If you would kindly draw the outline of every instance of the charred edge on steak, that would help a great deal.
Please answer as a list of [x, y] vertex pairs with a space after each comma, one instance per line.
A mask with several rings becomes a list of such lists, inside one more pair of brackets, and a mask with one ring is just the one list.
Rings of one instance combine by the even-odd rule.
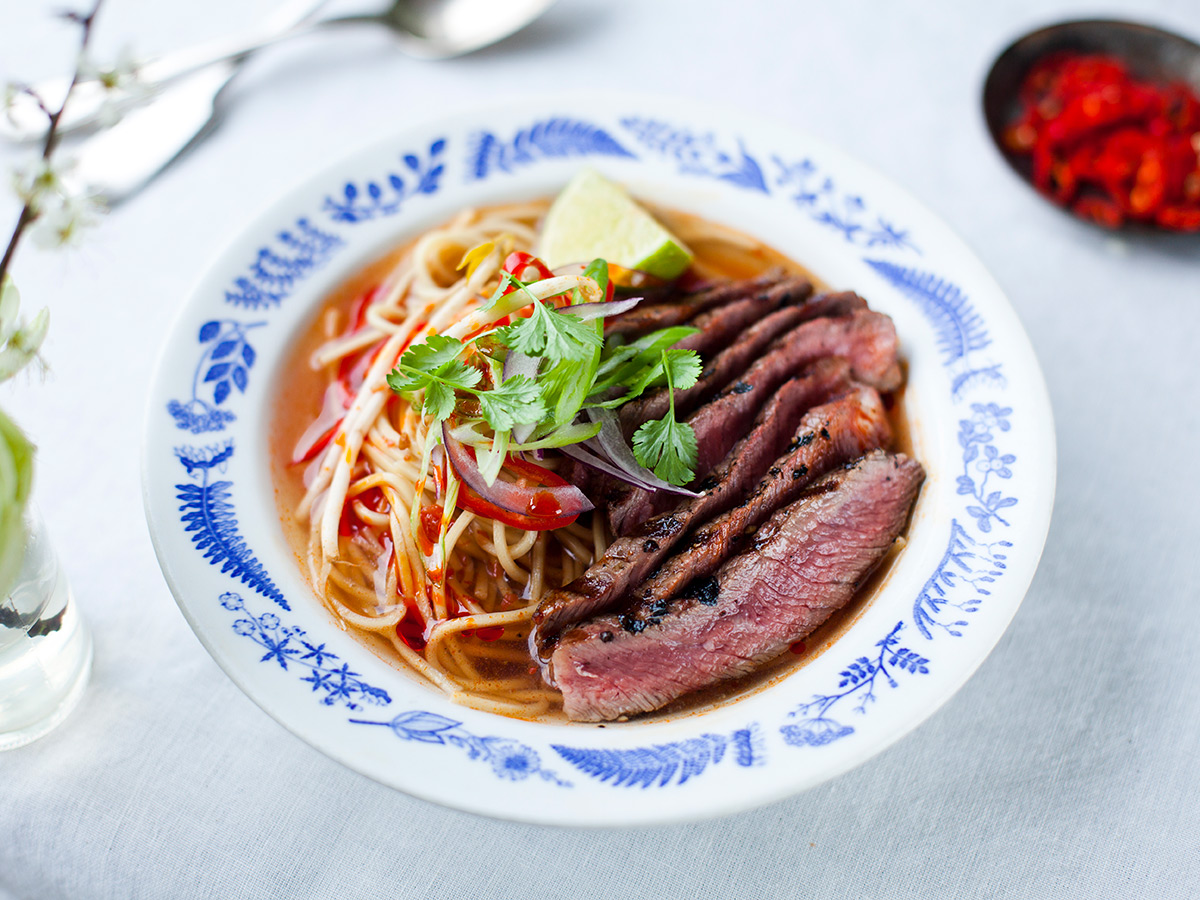
[[[850, 355], [861, 357], [872, 352], [863, 345], [868, 341], [858, 329], [847, 332], [846, 324], [839, 319], [820, 319], [801, 327], [808, 328], [806, 340], [778, 340], [770, 352], [753, 362], [732, 385], [692, 413], [686, 420], [693, 429], [697, 442], [698, 453], [696, 467], [697, 475], [704, 476], [722, 460], [750, 423], [758, 409], [783, 381], [812, 364], [817, 351], [828, 345], [835, 345]], [[617, 535], [627, 535], [652, 516], [674, 508], [681, 502], [678, 495], [660, 491], [652, 491], [623, 484], [613, 491], [602, 491], [612, 530]]]
[[[843, 356], [852, 363], [854, 374], [868, 384], [887, 391], [898, 386], [900, 377], [895, 330], [889, 318], [860, 307], [863, 302], [856, 294], [827, 296], [826, 300], [854, 307], [848, 315], [813, 319], [798, 324], [770, 343], [767, 352], [745, 370], [733, 386], [698, 409], [688, 420], [695, 430], [700, 454], [696, 471], [703, 473], [725, 454], [755, 404], [761, 402], [762, 393], [750, 393], [759, 388], [768, 393], [785, 377], [815, 360], [828, 356]], [[611, 491], [602, 491], [614, 533], [627, 535], [648, 517], [676, 506], [680, 502], [676, 496], [622, 485]], [[757, 339], [739, 342], [719, 356], [713, 366], [735, 354], [759, 349]], [[688, 396], [701, 386], [705, 376], [686, 392], [676, 392], [676, 411], [686, 410]], [[777, 317], [797, 316], [804, 307], [781, 310], [759, 323], [761, 327]], [[657, 413], [656, 398], [649, 398], [650, 412]], [[739, 405], [736, 397], [745, 393], [748, 402]], [[646, 409], [636, 410], [627, 417], [644, 415]], [[628, 436], [631, 421], [621, 420]]]
[[706, 481], [707, 486], [699, 497], [688, 499], [673, 512], [653, 517], [627, 537], [616, 538], [602, 557], [574, 582], [552, 591], [540, 602], [534, 615], [530, 638], [536, 657], [544, 660], [560, 630], [600, 611], [623, 596], [629, 588], [645, 579], [689, 528], [723, 512], [756, 483], [793, 434], [795, 420], [811, 407], [848, 386], [848, 364], [841, 360], [821, 360], [811, 371], [784, 384], [760, 411], [748, 434], [739, 441]]
[[784, 274], [777, 270], [752, 279], [725, 283], [674, 299], [642, 305], [626, 313], [606, 320], [604, 328], [606, 335], [621, 335], [631, 339], [651, 331], [680, 324], [713, 307], [740, 299], [753, 292], [783, 280]]
[[[799, 306], [787, 306], [761, 319], [723, 350], [706, 362], [700, 377], [692, 387], [675, 393], [675, 415], [684, 415], [708, 400], [736, 378], [766, 350], [804, 323], [819, 319], [844, 317], [867, 309], [865, 301], [852, 291], [815, 296]], [[644, 422], [663, 417], [670, 407], [670, 394], [662, 387], [622, 407], [619, 414], [622, 429], [628, 439]], [[826, 355], [842, 355], [831, 353], [814, 353], [809, 355], [808, 362]]]
[[[655, 710], [690, 692], [745, 674], [786, 651], [792, 642], [803, 639], [852, 598], [868, 573], [878, 565], [904, 526], [924, 474], [918, 462], [876, 449], [850, 466], [831, 471], [793, 503], [777, 511], [757, 532], [752, 548], [726, 561], [711, 579], [689, 587], [673, 615], [656, 606], [657, 627], [645, 620], [621, 622], [614, 616], [600, 616], [565, 635], [553, 653], [551, 668], [564, 697], [564, 709], [572, 719], [598, 721]], [[607, 630], [612, 638], [597, 636]]]
[[686, 321], [687, 326], [699, 329], [698, 333], [685, 338], [675, 345], [676, 349], [693, 349], [706, 359], [726, 347], [742, 332], [766, 315], [783, 305], [803, 302], [811, 295], [812, 285], [807, 279], [795, 277], [785, 279], [770, 288], [753, 292], [750, 296], [721, 305]]
[[[638, 607], [668, 605], [677, 592], [688, 596], [690, 589], [683, 586], [711, 573], [740, 547], [745, 538], [756, 533], [758, 526], [777, 510], [797, 499], [811, 482], [842, 464], [852, 465], [865, 452], [890, 445], [891, 433], [882, 400], [874, 389], [862, 386], [847, 394], [815, 408], [805, 414], [788, 449], [771, 467], [743, 502], [694, 530], [687, 543], [663, 563], [658, 574], [650, 577], [632, 592]], [[829, 440], [813, 443], [813, 434], [829, 435]], [[629, 614], [635, 618], [647, 617], [636, 608]]]

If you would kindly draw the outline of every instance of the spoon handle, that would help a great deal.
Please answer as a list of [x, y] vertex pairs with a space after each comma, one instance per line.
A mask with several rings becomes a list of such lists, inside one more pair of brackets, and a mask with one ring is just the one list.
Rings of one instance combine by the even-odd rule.
[[[313, 17], [329, 0], [289, 0], [264, 20], [247, 32], [217, 39], [170, 53], [148, 61], [138, 68], [137, 89], [132, 95], [117, 99], [113, 105], [121, 112], [148, 102], [177, 80], [209, 66], [233, 61], [240, 62], [261, 48], [307, 31], [322, 24]], [[114, 100], [96, 80], [90, 80], [77, 85], [59, 123], [59, 133], [63, 135], [98, 125]], [[45, 136], [47, 125], [46, 116], [32, 97], [23, 93], [17, 96], [5, 115], [0, 116], [0, 137], [12, 142], [41, 141]], [[69, 84], [69, 78], [51, 78], [33, 85], [32, 89], [52, 110], [62, 102]]]

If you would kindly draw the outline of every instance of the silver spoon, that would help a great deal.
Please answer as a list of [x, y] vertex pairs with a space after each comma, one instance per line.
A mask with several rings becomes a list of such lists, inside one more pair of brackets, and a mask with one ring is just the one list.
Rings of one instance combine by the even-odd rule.
[[[231, 65], [230, 76], [245, 59], [266, 46], [332, 26], [362, 24], [387, 27], [405, 54], [424, 59], [443, 59], [469, 53], [508, 37], [541, 15], [555, 0], [395, 0], [382, 13], [321, 17], [314, 15], [326, 0], [292, 0], [251, 31], [169, 54], [145, 63], [138, 68], [138, 95], [129, 97], [123, 105], [126, 109], [155, 100], [168, 88], [210, 67]], [[77, 86], [58, 126], [61, 134], [96, 126], [105, 110], [109, 94], [94, 80]], [[20, 93], [5, 116], [0, 116], [0, 136], [12, 141], [35, 141], [45, 137], [46, 118], [32, 97]], [[50, 79], [31, 88], [51, 106], [58, 106], [67, 88], [67, 79]], [[222, 80], [213, 96], [225, 86]]]
[[[1032, 186], [1032, 164], [1029, 156], [1015, 153], [1006, 145], [1003, 134], [1020, 113], [1020, 87], [1032, 66], [1047, 55], [1061, 51], [1115, 56], [1123, 60], [1136, 76], [1158, 82], [1184, 81], [1200, 91], [1200, 45], [1178, 34], [1139, 23], [1109, 20], [1081, 20], [1065, 22], [1036, 30], [1014, 41], [995, 60], [985, 80], [982, 102], [985, 121], [994, 143], [1006, 161], [1019, 176]], [[1159, 231], [1157, 226], [1139, 225], [1140, 230]]]

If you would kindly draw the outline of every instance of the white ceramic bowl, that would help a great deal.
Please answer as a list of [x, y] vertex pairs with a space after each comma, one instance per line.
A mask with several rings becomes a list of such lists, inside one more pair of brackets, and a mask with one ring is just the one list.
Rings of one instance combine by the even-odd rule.
[[[144, 493], [149, 525], [164, 574], [187, 620], [218, 663], [257, 704], [300, 738], [372, 779], [440, 804], [501, 818], [572, 825], [627, 825], [697, 819], [768, 803], [828, 779], [867, 760], [925, 720], [965, 682], [1001, 636], [1031, 582], [1048, 528], [1055, 481], [1054, 430], [1047, 392], [1031, 346], [1000, 289], [960, 239], [912, 197], [842, 153], [802, 133], [725, 111], [629, 96], [526, 101], [418, 126], [338, 163], [290, 192], [235, 240], [195, 290], [169, 335], [151, 391], [144, 449]], [[831, 647], [775, 685], [706, 712], [603, 727], [518, 721], [463, 708], [400, 672], [335, 626], [301, 575], [276, 515], [266, 433], [285, 352], [333, 286], [386, 250], [467, 206], [550, 196], [584, 164], [600, 170], [640, 196], [742, 229], [784, 252], [836, 287], [854, 289], [895, 320], [909, 366], [907, 402], [916, 454], [928, 472], [904, 549], [880, 592]]]

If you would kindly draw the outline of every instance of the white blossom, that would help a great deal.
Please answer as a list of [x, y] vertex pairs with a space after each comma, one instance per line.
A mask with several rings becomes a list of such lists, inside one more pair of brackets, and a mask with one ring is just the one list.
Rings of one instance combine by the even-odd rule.
[[13, 188], [19, 199], [30, 207], [35, 213], [39, 212], [49, 203], [69, 193], [65, 178], [74, 165], [74, 160], [55, 158], [49, 160], [39, 157], [31, 163], [17, 168], [13, 172]]
[[104, 99], [97, 115], [99, 124], [105, 128], [110, 127], [118, 121], [124, 108], [129, 104], [145, 96], [148, 90], [140, 76], [140, 63], [134, 55], [130, 46], [125, 45], [111, 67], [103, 68], [85, 55], [79, 56], [78, 69], [80, 82], [94, 81], [99, 83], [104, 92]]
[[93, 198], [64, 192], [52, 201], [45, 204], [39, 211], [38, 217], [31, 229], [31, 237], [36, 245], [43, 249], [49, 249], [77, 244], [83, 231], [97, 223], [100, 208]]
[[39, 361], [38, 352], [46, 336], [49, 323], [49, 310], [43, 307], [30, 322], [21, 321], [19, 292], [10, 277], [6, 276], [0, 288], [0, 382], [9, 379], [35, 360]]

